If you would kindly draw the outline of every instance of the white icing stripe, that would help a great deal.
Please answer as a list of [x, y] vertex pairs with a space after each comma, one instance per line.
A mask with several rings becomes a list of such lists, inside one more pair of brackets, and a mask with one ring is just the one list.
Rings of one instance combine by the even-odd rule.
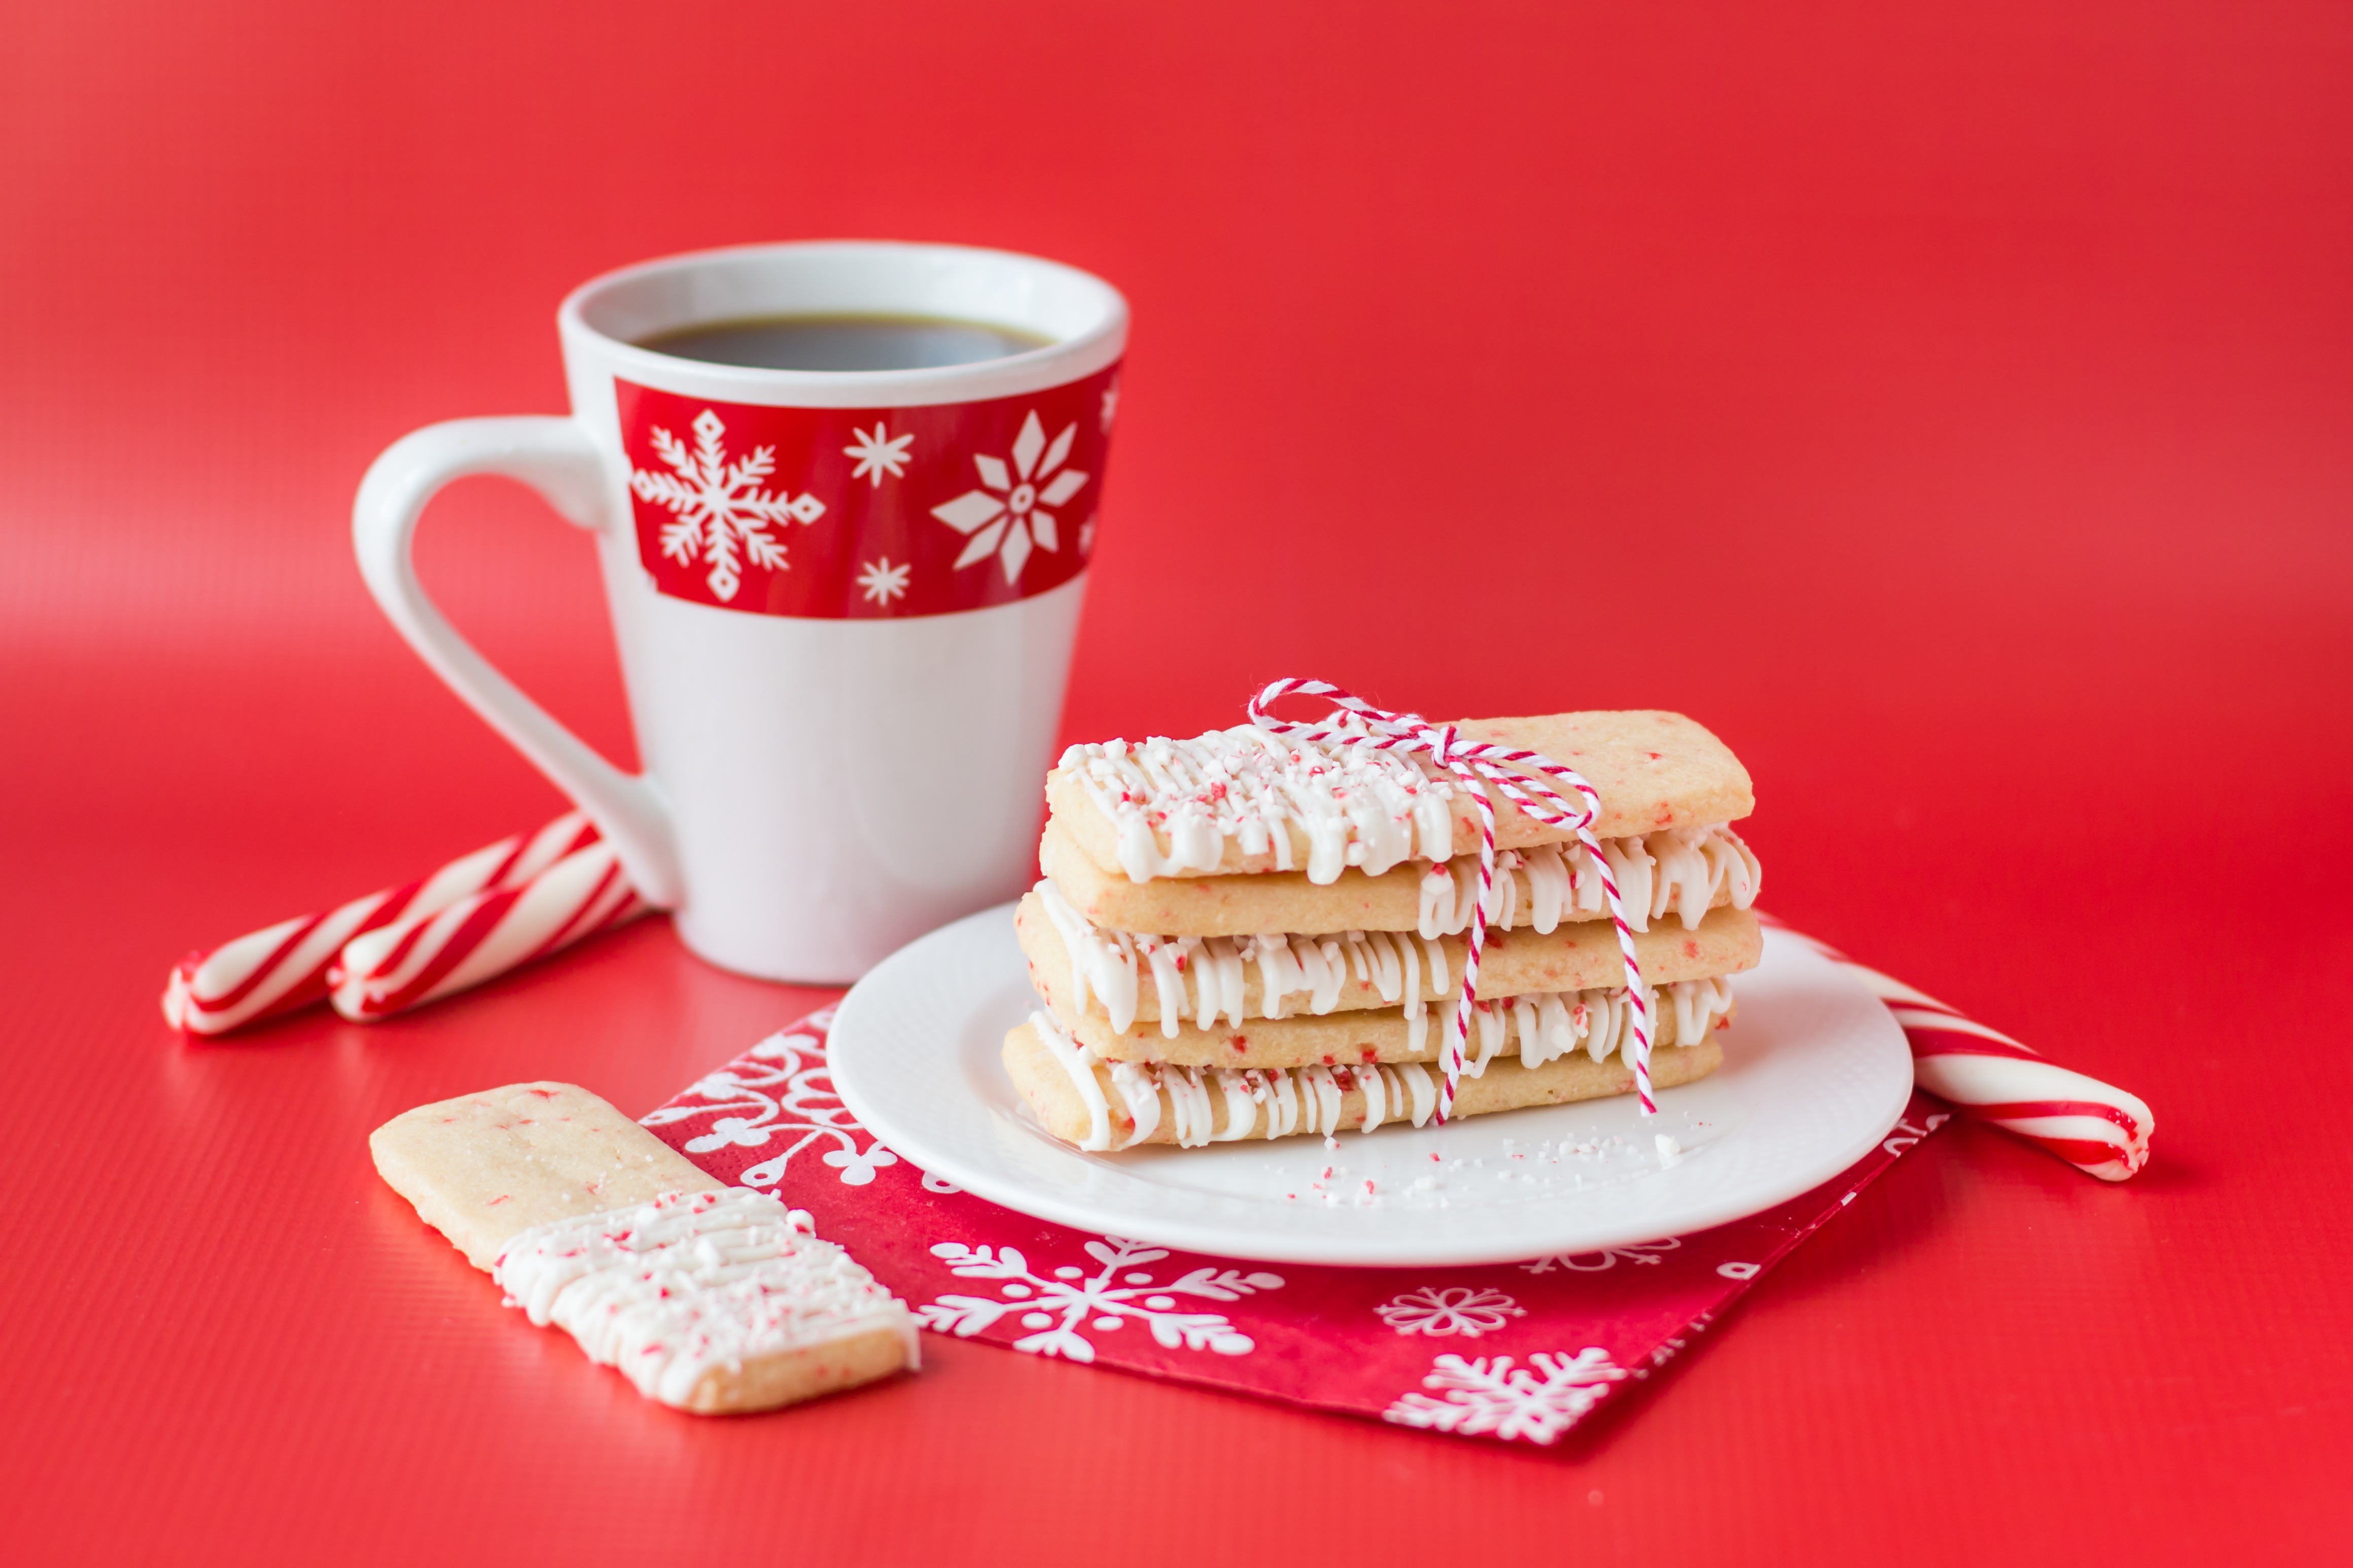
[[1479, 1055], [1464, 1068], [1465, 1076], [1482, 1077], [1485, 1067], [1500, 1054], [1507, 1035], [1507, 1016], [1502, 1007], [1494, 1004], [1481, 1002], [1473, 1005], [1472, 1013], [1479, 1033]]
[[[1050, 1016], [1042, 1011], [1033, 1011], [1029, 1020], [1031, 1026], [1063, 1069], [1087, 1108], [1090, 1117], [1090, 1133], [1078, 1146], [1086, 1151], [1106, 1151], [1112, 1148], [1109, 1105], [1092, 1068], [1097, 1059], [1091, 1051], [1076, 1045]], [[1156, 1117], [1157, 1092], [1154, 1093]]]
[[1271, 1074], [1254, 1072], [1253, 1077], [1267, 1083], [1272, 1096], [1267, 1135], [1269, 1139], [1289, 1135], [1298, 1129], [1301, 1113], [1300, 1099], [1293, 1076], [1287, 1072], [1277, 1071]]
[[1220, 1070], [1217, 1075], [1226, 1113], [1226, 1128], [1213, 1135], [1211, 1142], [1238, 1141], [1248, 1137], [1254, 1129], [1258, 1115], [1258, 1100], [1261, 1093], [1251, 1081], [1251, 1075], [1241, 1071]]
[[1073, 973], [1074, 1009], [1084, 1011], [1090, 988], [1103, 1000], [1106, 1012], [1122, 1033], [1133, 1025], [1137, 1008], [1137, 973], [1133, 942], [1123, 933], [1104, 933], [1072, 907], [1050, 880], [1040, 880], [1035, 889], [1062, 941]]
[[1363, 1110], [1359, 1125], [1363, 1132], [1369, 1133], [1377, 1130], [1387, 1118], [1390, 1099], [1388, 1092], [1390, 1082], [1377, 1066], [1353, 1069], [1354, 1083], [1363, 1096]]
[[1372, 980], [1384, 1002], [1394, 1003], [1399, 999], [1401, 988], [1419, 993], [1419, 967], [1409, 946], [1401, 958], [1396, 940], [1387, 931], [1364, 932], [1370, 963]]
[[1181, 943], [1145, 936], [1136, 942], [1137, 950], [1143, 952], [1151, 967], [1156, 1006], [1165, 1037], [1177, 1037], [1186, 1009], [1182, 977], [1176, 963], [1182, 950]]
[[493, 1277], [536, 1325], [554, 1323], [569, 1331], [594, 1362], [618, 1368], [643, 1394], [673, 1405], [684, 1405], [711, 1370], [830, 1342], [879, 1328], [893, 1329], [903, 1337], [911, 1367], [918, 1356], [914, 1322], [904, 1306], [842, 1250], [796, 1227], [792, 1212], [770, 1194], [731, 1189], [665, 1195], [642, 1205], [558, 1220], [512, 1237], [492, 1268]]
[[1230, 942], [1208, 942], [1203, 945], [1195, 981], [1199, 995], [1198, 1026], [1205, 1029], [1213, 1027], [1221, 1015], [1239, 1026], [1245, 1013], [1246, 981], [1243, 962]]
[[1315, 1066], [1297, 1070], [1302, 1083], [1303, 1116], [1303, 1131], [1311, 1134], [1321, 1132], [1329, 1134], [1338, 1131], [1344, 1097], [1329, 1067]]
[[1674, 912], [1687, 930], [1697, 927], [1719, 891], [1729, 890], [1734, 906], [1746, 909], [1753, 903], [1761, 883], [1761, 868], [1753, 854], [1728, 826], [1673, 828], [1651, 834], [1642, 841], [1656, 868], [1649, 910], [1651, 920]]
[[1524, 1065], [1534, 1068], [1568, 1053], [1577, 1046], [1577, 1033], [1571, 1014], [1559, 994], [1541, 994], [1533, 999], [1534, 1029], [1522, 1025], [1521, 1051]]
[[1202, 1069], [1197, 1067], [1187, 1068], [1159, 1068], [1153, 1074], [1167, 1099], [1171, 1130], [1179, 1147], [1201, 1146], [1210, 1142], [1212, 1129], [1211, 1102], [1202, 1078]]
[[1399, 1064], [1398, 1071], [1409, 1090], [1411, 1105], [1411, 1124], [1418, 1129], [1424, 1125], [1434, 1111], [1437, 1100], [1436, 1086], [1426, 1068], [1420, 1063]]
[[[1114, 1090], [1119, 1094], [1133, 1123], [1132, 1135], [1120, 1146], [1124, 1147], [1147, 1141], [1157, 1129], [1161, 1119], [1161, 1098], [1157, 1081], [1150, 1073], [1134, 1064], [1121, 1062], [1110, 1064]], [[1090, 1063], [1093, 1060], [1092, 1052], [1080, 1053]]]

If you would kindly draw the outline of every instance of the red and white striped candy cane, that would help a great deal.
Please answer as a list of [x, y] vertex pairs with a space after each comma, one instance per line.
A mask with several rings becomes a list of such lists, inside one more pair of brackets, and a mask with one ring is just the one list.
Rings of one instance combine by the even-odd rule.
[[477, 984], [649, 910], [628, 882], [609, 843], [598, 841], [584, 846], [523, 883], [477, 893], [440, 910], [369, 931], [346, 943], [328, 978], [336, 1012], [353, 1021], [371, 1021]]
[[[1386, 711], [1326, 681], [1290, 679], [1271, 682], [1249, 701], [1250, 722], [1270, 734], [1294, 740], [1424, 754], [1471, 784], [1482, 827], [1479, 903], [1468, 934], [1461, 995], [1458, 1003], [1456, 1026], [1441, 1052], [1442, 1079], [1435, 1116], [1443, 1124], [1451, 1111], [1462, 1068], [1462, 1048], [1471, 1030], [1487, 924], [1495, 907], [1494, 807], [1480, 780], [1489, 780], [1536, 821], [1574, 830], [1599, 872], [1620, 942], [1632, 1011], [1630, 1060], [1643, 1115], [1657, 1113], [1649, 1068], [1653, 1022], [1621, 897], [1593, 827], [1602, 810], [1598, 792], [1574, 770], [1532, 751], [1463, 739], [1452, 726], [1434, 725], [1417, 714]], [[1267, 711], [1275, 701], [1291, 695], [1327, 698], [1356, 721], [1347, 727], [1317, 726], [1276, 720]], [[1538, 774], [1556, 779], [1583, 798], [1581, 810], [1552, 788]]]
[[584, 813], [575, 811], [558, 818], [534, 833], [512, 837], [449, 862], [416, 882], [368, 895], [325, 912], [290, 920], [183, 960], [172, 972], [161, 1004], [168, 1024], [190, 1035], [215, 1035], [326, 998], [329, 970], [348, 941], [402, 921], [438, 912], [468, 897], [527, 882], [565, 858], [598, 840], [598, 831]]
[[2141, 1170], [2148, 1158], [2154, 1115], [2145, 1101], [2126, 1091], [2050, 1062], [2024, 1045], [1897, 980], [1857, 963], [1824, 942], [1790, 931], [1846, 968], [1882, 1000], [1907, 1036], [1919, 1087], [2105, 1181], [2123, 1181]]

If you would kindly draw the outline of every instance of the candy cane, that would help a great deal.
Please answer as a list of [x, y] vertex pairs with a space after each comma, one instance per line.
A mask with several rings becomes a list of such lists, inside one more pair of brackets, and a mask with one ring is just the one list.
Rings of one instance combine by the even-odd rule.
[[448, 863], [417, 882], [369, 895], [325, 912], [290, 920], [183, 959], [170, 975], [161, 1005], [169, 1025], [188, 1034], [210, 1036], [326, 998], [329, 970], [348, 941], [402, 921], [436, 913], [470, 896], [525, 883], [565, 858], [598, 840], [598, 831], [584, 813], [573, 811], [533, 834], [514, 836]]
[[649, 909], [628, 881], [610, 844], [596, 840], [576, 850], [522, 884], [484, 891], [441, 909], [366, 932], [346, 944], [328, 976], [336, 1012], [353, 1021], [367, 1022], [470, 987], [644, 913]]
[[2137, 1173], [2147, 1162], [2155, 1118], [2145, 1101], [2125, 1090], [2051, 1063], [2022, 1044], [1894, 978], [1857, 963], [1818, 939], [1789, 932], [1845, 967], [1878, 996], [1904, 1029], [1912, 1048], [1917, 1086], [2038, 1146], [2099, 1179], [2120, 1182]]
[[[1433, 725], [1419, 715], [1384, 710], [1322, 680], [1287, 679], [1270, 683], [1247, 704], [1250, 722], [1270, 734], [1315, 744], [1336, 744], [1423, 754], [1469, 784], [1481, 822], [1480, 889], [1476, 915], [1471, 923], [1456, 1026], [1441, 1052], [1442, 1080], [1435, 1114], [1441, 1124], [1450, 1113], [1463, 1065], [1462, 1046], [1470, 1035], [1487, 924], [1494, 910], [1494, 807], [1480, 780], [1490, 780], [1527, 816], [1548, 826], [1570, 827], [1584, 846], [1601, 879], [1621, 950], [1631, 1011], [1630, 1058], [1643, 1116], [1657, 1114], [1649, 1068], [1653, 1023], [1650, 998], [1643, 988], [1630, 921], [1593, 826], [1602, 811], [1599, 793], [1576, 772], [1533, 751], [1464, 740], [1452, 726]], [[1267, 711], [1275, 701], [1288, 695], [1328, 698], [1356, 723], [1331, 729], [1276, 720]], [[1581, 810], [1536, 777], [1537, 773], [1557, 779], [1583, 798]]]

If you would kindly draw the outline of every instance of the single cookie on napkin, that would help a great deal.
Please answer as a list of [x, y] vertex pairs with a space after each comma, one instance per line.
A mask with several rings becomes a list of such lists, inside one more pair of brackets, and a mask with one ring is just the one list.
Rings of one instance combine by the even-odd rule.
[[376, 1129], [369, 1141], [378, 1173], [538, 1323], [564, 1326], [595, 1362], [618, 1368], [650, 1399], [699, 1414], [767, 1410], [859, 1385], [920, 1364], [915, 1326], [909, 1310], [839, 1248], [807, 1233], [807, 1221], [773, 1197], [718, 1183], [597, 1096], [571, 1084], [516, 1084], [415, 1109]]

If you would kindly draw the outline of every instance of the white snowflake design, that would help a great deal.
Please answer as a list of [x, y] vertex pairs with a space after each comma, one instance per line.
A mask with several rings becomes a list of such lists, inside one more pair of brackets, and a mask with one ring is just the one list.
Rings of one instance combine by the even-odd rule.
[[1514, 1367], [1512, 1356], [1468, 1359], [1450, 1353], [1438, 1356], [1422, 1384], [1431, 1394], [1411, 1392], [1403, 1394], [1382, 1414], [1393, 1423], [1462, 1436], [1482, 1436], [1548, 1445], [1583, 1417], [1606, 1394], [1608, 1384], [1629, 1377], [1601, 1347], [1588, 1347], [1574, 1355], [1563, 1352], [1533, 1353], [1525, 1367]]
[[933, 514], [969, 540], [953, 565], [959, 570], [997, 552], [1008, 584], [1016, 583], [1033, 549], [1055, 552], [1060, 548], [1057, 519], [1042, 508], [1061, 506], [1077, 494], [1090, 478], [1085, 472], [1062, 467], [1075, 439], [1076, 423], [1067, 426], [1049, 447], [1039, 415], [1031, 409], [1013, 446], [1011, 468], [999, 458], [975, 454], [983, 486], [933, 509]]
[[858, 459], [851, 476], [853, 481], [859, 478], [870, 478], [874, 488], [878, 489], [885, 473], [893, 478], [903, 478], [909, 459], [907, 449], [914, 437], [912, 433], [893, 438], [888, 437], [886, 424], [880, 420], [871, 433], [852, 426], [858, 442], [844, 449], [844, 455]]
[[787, 570], [785, 543], [767, 530], [792, 521], [807, 526], [823, 515], [826, 506], [811, 495], [770, 494], [760, 486], [775, 470], [774, 447], [759, 447], [749, 458], [730, 463], [722, 440], [726, 426], [714, 411], [707, 408], [692, 422], [697, 443], [691, 452], [665, 428], [651, 429], [652, 443], [673, 474], [632, 468], [629, 489], [641, 500], [663, 507], [675, 515], [661, 527], [660, 552], [682, 565], [693, 565], [699, 557], [711, 565], [707, 584], [721, 602], [731, 601], [740, 588], [743, 562], [738, 551], [753, 563], [771, 571]]
[[893, 599], [905, 597], [911, 567], [905, 563], [895, 565], [886, 556], [865, 565], [857, 580], [863, 598], [886, 609]]
[[1016, 1312], [1022, 1327], [1034, 1331], [1012, 1345], [1018, 1351], [1092, 1363], [1095, 1346], [1079, 1331], [1082, 1323], [1098, 1333], [1116, 1331], [1131, 1321], [1145, 1324], [1161, 1347], [1240, 1356], [1255, 1350], [1255, 1342], [1218, 1313], [1179, 1310], [1179, 1295], [1226, 1302], [1283, 1286], [1279, 1275], [1205, 1266], [1162, 1285], [1137, 1266], [1168, 1258], [1168, 1251], [1108, 1236], [1083, 1247], [1101, 1268], [1092, 1277], [1075, 1265], [1057, 1267], [1050, 1278], [1034, 1271], [1019, 1249], [941, 1243], [929, 1249], [959, 1277], [1002, 1280], [1002, 1300], [947, 1294], [918, 1309], [926, 1328], [970, 1338]]
[[781, 1152], [742, 1172], [736, 1181], [754, 1189], [775, 1188], [783, 1178], [792, 1158], [812, 1146], [832, 1143], [820, 1157], [848, 1186], [872, 1184], [878, 1170], [898, 1163], [897, 1155], [871, 1138], [860, 1147], [862, 1129], [834, 1093], [821, 1043], [810, 1035], [780, 1033], [754, 1046], [749, 1055], [762, 1065], [749, 1069], [739, 1063], [706, 1077], [679, 1097], [702, 1099], [710, 1104], [665, 1106], [643, 1119], [643, 1126], [659, 1127], [719, 1112], [708, 1130], [683, 1145], [689, 1154], [706, 1153], [727, 1146], [766, 1147], [772, 1139], [797, 1133], [800, 1136]]
[[1662, 1254], [1680, 1248], [1680, 1238], [1668, 1238], [1657, 1241], [1632, 1243], [1588, 1253], [1551, 1255], [1519, 1266], [1523, 1270], [1535, 1274], [1545, 1274], [1565, 1269], [1580, 1272], [1600, 1272], [1613, 1268], [1620, 1260], [1638, 1265], [1659, 1265]]
[[1889, 1154], [1899, 1156], [1949, 1121], [1949, 1114], [1938, 1113], [1925, 1117], [1925, 1126], [1915, 1126], [1907, 1120], [1900, 1120], [1896, 1125], [1896, 1133], [1884, 1140], [1882, 1146]]
[[1100, 428], [1106, 434], [1110, 433], [1115, 419], [1120, 389], [1115, 379], [1104, 391], [1101, 398]]
[[1425, 1287], [1408, 1291], [1374, 1310], [1398, 1335], [1422, 1334], [1433, 1337], [1458, 1335], [1467, 1339], [1503, 1329], [1510, 1320], [1526, 1315], [1525, 1310], [1508, 1295], [1490, 1288], [1466, 1287]]

